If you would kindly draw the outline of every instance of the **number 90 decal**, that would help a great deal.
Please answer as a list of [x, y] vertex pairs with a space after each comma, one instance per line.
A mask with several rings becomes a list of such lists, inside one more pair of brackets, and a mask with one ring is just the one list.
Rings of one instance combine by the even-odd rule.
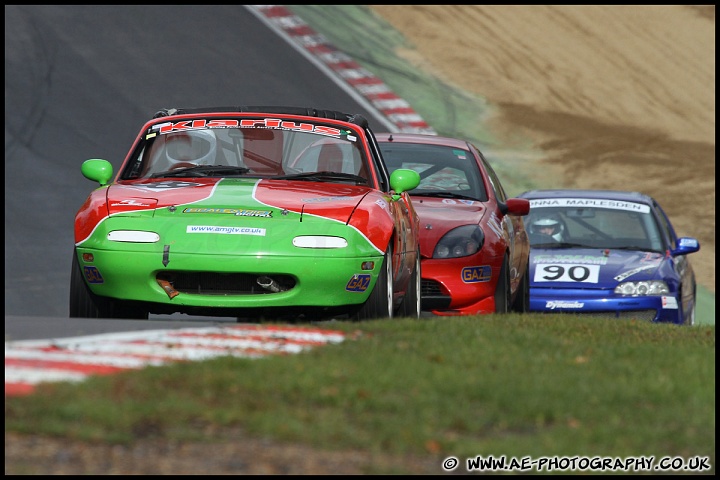
[[537, 264], [535, 269], [534, 282], [572, 282], [597, 283], [598, 279], [600, 266], [584, 264], [580, 265], [572, 264]]

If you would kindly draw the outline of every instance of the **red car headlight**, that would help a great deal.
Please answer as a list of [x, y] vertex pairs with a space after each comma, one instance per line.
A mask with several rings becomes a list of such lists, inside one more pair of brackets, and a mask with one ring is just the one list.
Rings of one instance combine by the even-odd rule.
[[433, 258], [455, 258], [467, 256], [474, 254], [480, 250], [484, 243], [484, 232], [476, 225], [465, 225], [454, 229], [443, 236], [436, 246], [433, 253]]

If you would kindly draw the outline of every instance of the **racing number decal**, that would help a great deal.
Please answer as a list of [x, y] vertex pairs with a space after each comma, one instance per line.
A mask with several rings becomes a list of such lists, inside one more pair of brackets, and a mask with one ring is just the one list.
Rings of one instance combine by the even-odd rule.
[[594, 283], [598, 283], [599, 272], [600, 266], [587, 264], [538, 264], [535, 269], [534, 282], [571, 282]]

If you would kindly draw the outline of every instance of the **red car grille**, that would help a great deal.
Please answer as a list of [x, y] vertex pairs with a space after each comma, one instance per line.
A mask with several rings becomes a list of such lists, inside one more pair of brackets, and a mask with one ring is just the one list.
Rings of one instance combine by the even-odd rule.
[[452, 299], [447, 293], [444, 293], [440, 283], [434, 280], [422, 279], [421, 282], [421, 309], [426, 311], [433, 310], [443, 310], [448, 309]]
[[434, 280], [422, 279], [421, 282], [421, 297], [430, 296], [440, 296], [444, 295], [441, 288], [441, 284]]

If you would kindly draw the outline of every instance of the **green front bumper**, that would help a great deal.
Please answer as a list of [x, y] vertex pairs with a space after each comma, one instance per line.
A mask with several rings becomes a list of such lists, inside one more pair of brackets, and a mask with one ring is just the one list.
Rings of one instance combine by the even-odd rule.
[[[78, 257], [82, 259], [82, 253], [92, 253], [94, 258], [91, 263], [84, 263], [81, 259], [81, 267], [90, 267], [91, 274], [85, 276], [96, 283], [89, 283], [91, 290], [97, 295], [119, 299], [140, 301], [180, 306], [232, 308], [254, 308], [308, 306], [337, 306], [363, 304], [373, 288], [383, 260], [382, 255], [363, 257], [339, 257], [330, 252], [319, 250], [317, 256], [222, 255], [204, 254], [170, 253], [167, 266], [163, 266], [163, 254], [156, 252], [138, 252], [99, 250], [78, 247]], [[164, 277], [177, 272], [205, 272], [209, 274], [248, 274], [256, 277], [291, 276], [297, 282], [291, 290], [276, 292], [222, 294], [181, 292], [172, 299], [157, 280], [158, 276]], [[373, 270], [362, 270], [364, 262], [374, 262]]]

